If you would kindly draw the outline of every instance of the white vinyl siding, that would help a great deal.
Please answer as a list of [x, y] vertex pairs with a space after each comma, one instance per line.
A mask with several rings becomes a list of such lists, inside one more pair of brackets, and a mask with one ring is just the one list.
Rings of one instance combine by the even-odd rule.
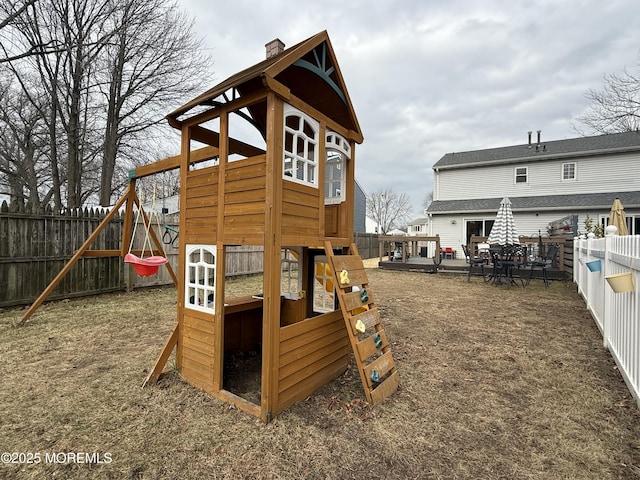
[[574, 181], [563, 181], [560, 172], [564, 163], [569, 163], [564, 159], [527, 163], [528, 171], [528, 184], [516, 184], [514, 178], [515, 164], [496, 165], [483, 167], [452, 169], [436, 172], [437, 200], [456, 200], [480, 198], [494, 198], [526, 196], [592, 193], [603, 193], [615, 191], [637, 191], [640, 174], [640, 153], [614, 157], [606, 156], [580, 159], [579, 178]]

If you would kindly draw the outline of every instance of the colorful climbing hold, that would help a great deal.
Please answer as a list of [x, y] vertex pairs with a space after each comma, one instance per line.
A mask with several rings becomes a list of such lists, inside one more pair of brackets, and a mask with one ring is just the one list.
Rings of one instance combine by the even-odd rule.
[[360, 293], [360, 297], [362, 302], [364, 303], [368, 302], [369, 298], [366, 289], [363, 288]]
[[374, 382], [378, 383], [380, 380], [380, 376], [378, 372], [374, 369], [372, 369], [370, 373], [370, 378], [372, 382]]
[[374, 335], [373, 340], [374, 338], [374, 344], [376, 348], [380, 348], [382, 344], [382, 340], [381, 337], [380, 332], [376, 332]]
[[366, 325], [361, 321], [363, 320], [358, 319], [355, 325], [355, 328], [358, 332], [363, 333], [366, 331]]
[[340, 282], [342, 285], [346, 285], [350, 283], [347, 270], [342, 270], [340, 273]]

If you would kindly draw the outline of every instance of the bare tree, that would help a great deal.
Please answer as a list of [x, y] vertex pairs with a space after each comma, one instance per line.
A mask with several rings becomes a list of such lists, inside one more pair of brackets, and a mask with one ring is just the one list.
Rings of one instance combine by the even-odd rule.
[[387, 188], [383, 190], [379, 190], [367, 196], [367, 216], [375, 221], [379, 227], [378, 232], [384, 234], [406, 222], [412, 209], [410, 197], [405, 194], [398, 194], [392, 189]]
[[[39, 73], [40, 84], [34, 88], [23, 80], [23, 73], [15, 63], [11, 63], [12, 70], [33, 104], [37, 105], [36, 99], [44, 89], [50, 98], [52, 111], [49, 115], [50, 159], [54, 189], [65, 187], [67, 208], [79, 207], [98, 189], [91, 177], [98, 167], [95, 162], [100, 146], [95, 134], [95, 107], [92, 102], [92, 91], [95, 65], [111, 33], [105, 28], [111, 9], [111, 0], [39, 0], [28, 12], [15, 21], [14, 27], [20, 31], [24, 45], [27, 49], [33, 46], [54, 43], [62, 46], [61, 50], [54, 54], [29, 57], [26, 65], [22, 65], [22, 70], [29, 67]], [[62, 205], [61, 193], [56, 192], [54, 196], [57, 209]], [[60, 149], [59, 137], [65, 138], [64, 149]], [[63, 153], [65, 158], [64, 165], [58, 164]], [[66, 172], [63, 180], [61, 170]]]
[[[4, 41], [0, 41], [0, 51], [3, 53], [0, 57], [0, 64], [14, 61], [36, 55], [42, 55], [59, 52], [61, 51], [61, 46], [54, 40], [47, 43], [36, 44], [30, 45], [28, 49], [11, 49], [13, 42], [9, 41], [10, 36], [0, 37]], [[29, 8], [34, 6], [39, 0], [28, 0], [16, 1], [6, 0], [0, 4], [0, 31], [7, 30], [25, 14]]]
[[49, 202], [51, 192], [48, 187], [47, 148], [47, 126], [40, 112], [45, 106], [35, 107], [32, 102], [21, 89], [12, 88], [9, 82], [0, 82], [0, 172], [12, 200], [22, 204], [30, 204], [34, 207], [40, 207]]
[[208, 57], [201, 54], [201, 46], [193, 32], [193, 22], [180, 13], [175, 3], [168, 0], [120, 0], [112, 18], [114, 33], [107, 47], [103, 70], [108, 74], [101, 86], [106, 108], [100, 184], [100, 202], [104, 207], [110, 204], [113, 191], [113, 182], [117, 159], [133, 159], [140, 156], [139, 150], [155, 146], [149, 140], [159, 123], [165, 124], [164, 119], [168, 106], [178, 99], [188, 98], [201, 85], [207, 70]]
[[433, 190], [430, 190], [424, 197], [422, 205], [424, 209], [427, 209], [433, 201], [434, 194]]
[[587, 129], [574, 125], [574, 130], [581, 135], [615, 133], [633, 131], [640, 128], [640, 63], [638, 69], [638, 74], [631, 73], [625, 69], [622, 74], [609, 74], [604, 76], [604, 85], [602, 90], [588, 89], [584, 95], [591, 103], [585, 112], [577, 118], [578, 122]]
[[[47, 176], [45, 184], [39, 187], [43, 199], [53, 199], [55, 209], [80, 207], [91, 197], [99, 196], [102, 205], [109, 205], [115, 176], [122, 180], [122, 188], [133, 159], [147, 157], [167, 135], [164, 115], [190, 95], [209, 77], [208, 62], [193, 31], [192, 24], [178, 9], [173, 0], [21, 0], [29, 4], [5, 23], [12, 31], [13, 51], [37, 51], [41, 45], [57, 45], [56, 50], [12, 59], [0, 66], [11, 75], [32, 108], [47, 128], [46, 156]], [[14, 131], [16, 142], [26, 141]]]

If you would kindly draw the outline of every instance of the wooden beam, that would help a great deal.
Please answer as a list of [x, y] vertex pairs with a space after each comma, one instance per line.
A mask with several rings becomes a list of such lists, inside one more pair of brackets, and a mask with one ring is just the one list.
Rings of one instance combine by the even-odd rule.
[[[122, 253], [121, 250], [87, 250], [82, 253], [82, 257], [88, 258], [95, 257], [122, 257]], [[144, 253], [154, 255], [166, 256], [164, 250], [153, 249], [149, 250], [149, 249], [143, 251], [139, 249], [132, 249], [129, 253], [140, 256]], [[78, 252], [76, 250], [74, 253]]]
[[241, 109], [264, 100], [266, 98], [267, 92], [265, 89], [261, 89], [242, 96], [236, 99], [223, 104], [218, 104], [203, 112], [186, 119], [181, 122], [175, 120], [176, 125], [171, 124], [176, 128], [180, 128], [175, 125], [187, 126], [189, 127], [201, 124], [218, 117], [223, 111], [230, 112]]
[[164, 346], [155, 363], [153, 368], [149, 373], [142, 385], [142, 389], [150, 383], [155, 383], [158, 379], [163, 370], [166, 363], [177, 343], [178, 339], [178, 325], [177, 323], [167, 339]]
[[291, 95], [288, 101], [292, 106], [310, 115], [315, 119], [319, 121], [325, 121], [330, 129], [340, 134], [349, 140], [353, 140], [357, 143], [363, 143], [363, 136], [352, 130], [347, 129], [337, 123], [337, 122], [294, 95]]
[[267, 74], [262, 74], [262, 81], [264, 85], [286, 101], [288, 102], [291, 97], [291, 93], [290, 89], [283, 84]]
[[20, 323], [22, 325], [28, 320], [55, 288], [62, 279], [67, 274], [88, 248], [97, 238], [100, 233], [110, 222], [117, 213], [129, 196], [131, 186], [129, 185], [125, 191], [124, 195], [121, 197], [108, 214], [84, 243], [76, 252], [69, 261], [45, 289], [29, 308], [23, 317]]
[[[135, 168], [135, 178], [139, 178], [180, 168], [181, 155], [177, 155], [146, 165]], [[219, 155], [218, 148], [214, 146], [207, 146], [191, 152], [190, 163], [197, 163], [211, 159]]]
[[[239, 154], [246, 157], [250, 157], [265, 154], [264, 150], [238, 140], [229, 137], [228, 144], [228, 148], [229, 154]], [[212, 146], [220, 148], [220, 134], [201, 126], [192, 126], [192, 137], [193, 139]]]
[[265, 422], [269, 422], [278, 405], [280, 334], [280, 320], [281, 308], [280, 295], [282, 204], [282, 165], [281, 154], [283, 146], [283, 101], [273, 93], [270, 93], [267, 100], [267, 143], [265, 201], [266, 205], [265, 214], [264, 264], [263, 293], [264, 291], [263, 308], [261, 406], [261, 419]]

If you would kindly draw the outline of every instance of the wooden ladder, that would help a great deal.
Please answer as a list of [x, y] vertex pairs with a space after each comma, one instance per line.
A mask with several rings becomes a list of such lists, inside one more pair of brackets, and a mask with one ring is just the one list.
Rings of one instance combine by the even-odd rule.
[[325, 252], [333, 273], [335, 288], [364, 390], [367, 401], [373, 405], [379, 404], [396, 391], [400, 382], [386, 334], [381, 324], [379, 312], [375, 305], [362, 260], [353, 242], [350, 247], [350, 255], [335, 255], [330, 241], [325, 241]]

